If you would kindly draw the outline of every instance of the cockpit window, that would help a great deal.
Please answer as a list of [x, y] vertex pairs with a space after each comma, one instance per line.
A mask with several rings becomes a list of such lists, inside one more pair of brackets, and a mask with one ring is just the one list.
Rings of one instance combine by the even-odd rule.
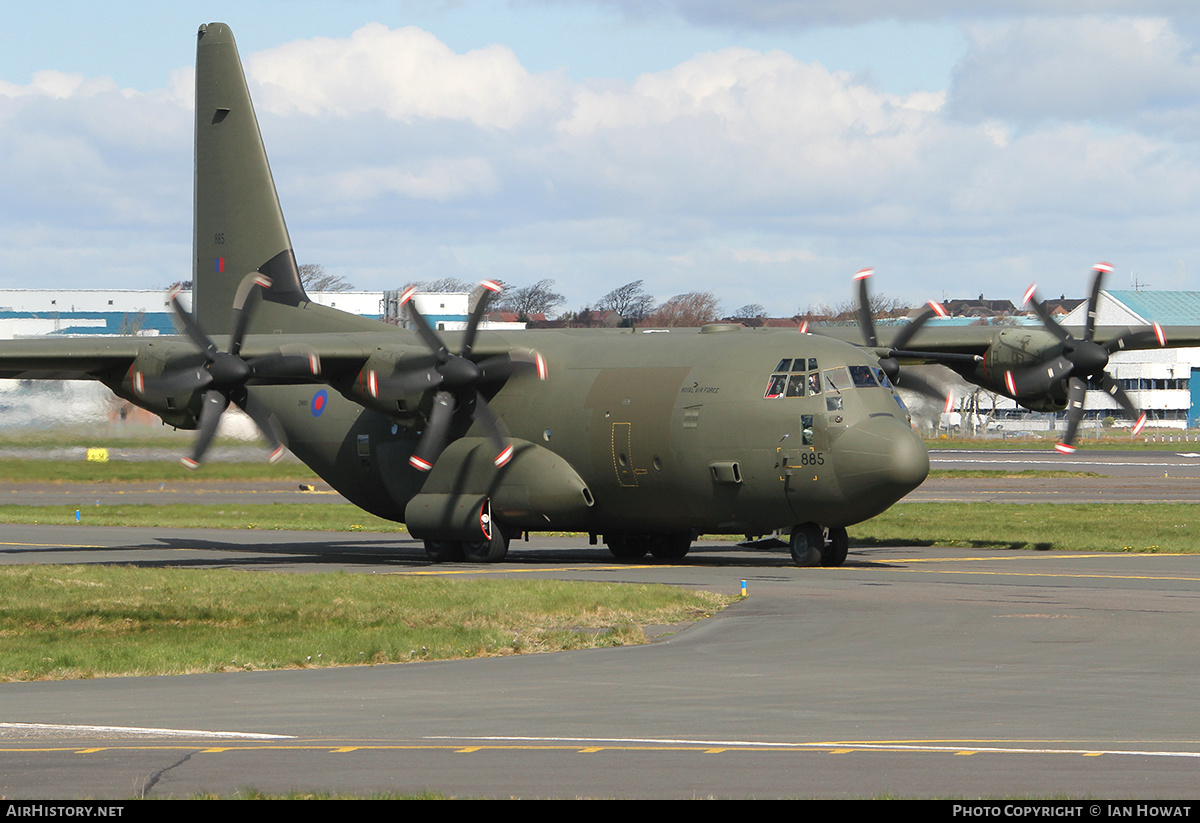
[[798, 374], [793, 374], [789, 377], [786, 395], [788, 397], [803, 397], [805, 394], [805, 388], [806, 376], [802, 373]]
[[788, 374], [773, 374], [769, 381], [764, 397], [769, 399], [783, 396], [786, 386], [788, 378]]
[[839, 367], [826, 370], [820, 374], [822, 374], [825, 391], [841, 391], [851, 388], [852, 384], [846, 367]]
[[786, 372], [791, 369], [792, 359], [784, 359], [780, 361], [775, 370], [777, 372]]
[[851, 365], [849, 368], [851, 378], [855, 387], [876, 387], [878, 384], [872, 373], [871, 367], [864, 365]]
[[881, 368], [872, 367], [872, 372], [881, 386], [887, 389], [891, 389], [894, 388], [885, 372]]

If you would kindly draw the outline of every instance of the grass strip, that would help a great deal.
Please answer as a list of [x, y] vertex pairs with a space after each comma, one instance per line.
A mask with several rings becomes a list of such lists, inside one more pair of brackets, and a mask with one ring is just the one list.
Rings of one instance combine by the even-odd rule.
[[1174, 503], [1122, 504], [903, 503], [870, 520], [850, 528], [851, 546], [925, 546], [1072, 551], [1200, 553], [1200, 512], [1194, 504]]
[[[1175, 438], [1174, 442], [1145, 442], [1143, 434], [1133, 439], [1127, 433], [1098, 439], [1082, 438], [1075, 444], [1081, 451], [1161, 451], [1179, 453], [1192, 453], [1200, 451], [1200, 441], [1196, 432], [1192, 431], [1186, 435], [1176, 434], [1149, 435], [1150, 437]], [[954, 449], [961, 450], [1045, 450], [1053, 452], [1054, 444], [1060, 440], [1063, 433], [1056, 433], [1052, 436], [1002, 439], [984, 438], [975, 439], [959, 438], [927, 438], [923, 440], [928, 450]], [[1184, 436], [1191, 436], [1191, 441], [1180, 440]]]
[[377, 517], [347, 503], [293, 504], [288, 503], [219, 505], [209, 504], [169, 504], [93, 505], [82, 495], [78, 504], [37, 506], [0, 505], [0, 523], [46, 525], [126, 526], [133, 527], [257, 529], [265, 530], [405, 532], [404, 525]]
[[[1070, 551], [1163, 552], [1200, 553], [1200, 514], [1194, 504], [1178, 503], [1123, 504], [903, 503], [872, 519], [849, 528], [852, 545], [931, 546]], [[378, 518], [348, 504], [273, 504], [225, 506], [187, 504], [100, 506], [0, 506], [0, 523], [64, 525], [76, 523], [75, 511], [80, 510], [80, 522], [85, 525], [173, 528], [201, 528], [404, 533], [404, 525]], [[740, 538], [706, 535], [702, 539], [737, 542]]]
[[1095, 478], [1105, 476], [1095, 472], [1081, 471], [1046, 470], [1029, 470], [1013, 471], [1001, 469], [992, 470], [987, 469], [951, 470], [938, 469], [929, 471], [928, 478], [955, 478], [1000, 479], [1051, 478]]
[[375, 664], [485, 656], [645, 643], [644, 626], [702, 619], [727, 605], [734, 597], [664, 586], [544, 580], [453, 579], [396, 575], [320, 574], [289, 575], [221, 570], [214, 571], [85, 566], [14, 566], [0, 569], [0, 680], [62, 679]]
[[302, 463], [286, 462], [272, 465], [266, 462], [248, 463], [231, 462], [206, 464], [197, 470], [189, 470], [177, 461], [137, 461], [111, 460], [102, 462], [9, 458], [0, 460], [0, 479], [7, 483], [102, 483], [165, 482], [268, 481], [313, 483], [318, 477]]

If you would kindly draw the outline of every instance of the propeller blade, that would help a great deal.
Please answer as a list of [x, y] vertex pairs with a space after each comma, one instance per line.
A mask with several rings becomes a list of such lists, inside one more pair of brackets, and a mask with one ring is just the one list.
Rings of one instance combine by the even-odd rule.
[[285, 448], [280, 442], [286, 437], [275, 416], [265, 404], [252, 394], [247, 393], [246, 397], [238, 404], [242, 409], [255, 423], [270, 449], [269, 462], [275, 463], [284, 456]]
[[1085, 381], [1077, 377], [1071, 377], [1068, 382], [1068, 400], [1067, 404], [1068, 424], [1064, 438], [1055, 447], [1060, 453], [1069, 454], [1074, 453], [1075, 449], [1074, 444], [1079, 425], [1082, 421], [1084, 410], [1084, 401], [1087, 389]]
[[1112, 265], [1100, 262], [1093, 267], [1095, 273], [1092, 282], [1092, 287], [1089, 297], [1085, 327], [1084, 340], [1093, 341], [1098, 311], [1098, 302], [1105, 273], [1113, 271]]
[[943, 317], [947, 316], [945, 309], [940, 304], [930, 301], [924, 310], [904, 325], [891, 343], [892, 349], [901, 350], [905, 349], [906, 345], [921, 328], [933, 317]]
[[874, 273], [873, 269], [863, 269], [855, 274], [854, 279], [858, 285], [858, 301], [857, 312], [859, 324], [863, 334], [864, 340], [867, 346], [873, 348], [878, 347], [878, 340], [875, 326], [870, 306], [869, 292], [867, 282]]
[[233, 322], [230, 340], [229, 353], [238, 356], [240, 352], [243, 340], [252, 312], [246, 305], [255, 287], [269, 288], [272, 282], [270, 278], [256, 271], [246, 275], [242, 280], [236, 292], [232, 308], [233, 312]]
[[460, 355], [465, 358], [469, 356], [472, 351], [478, 328], [492, 298], [502, 290], [502, 286], [497, 281], [485, 280], [480, 283], [484, 290], [469, 317]]
[[445, 447], [450, 426], [456, 405], [453, 395], [446, 391], [438, 391], [435, 395], [432, 409], [428, 418], [426, 426], [409, 461], [412, 466], [420, 471], [427, 472], [431, 470], [434, 463]]
[[496, 453], [494, 463], [497, 467], [501, 467], [508, 463], [513, 455], [513, 447], [509, 441], [507, 433], [500, 419], [491, 408], [482, 394], [476, 391], [474, 416], [475, 422], [482, 427], [492, 444]]
[[1141, 411], [1133, 402], [1125, 391], [1111, 375], [1105, 372], [1101, 380], [1101, 388], [1108, 394], [1120, 405], [1123, 410], [1136, 420], [1136, 419], [1143, 415]]
[[1155, 323], [1151, 328], [1135, 332], [1126, 329], [1103, 346], [1110, 354], [1128, 348], [1142, 349], [1156, 344], [1161, 347], [1166, 345], [1165, 333], [1159, 324]]
[[214, 390], [209, 390], [203, 395], [198, 427], [199, 431], [191, 455], [181, 458], [182, 464], [191, 469], [196, 469], [200, 464], [216, 433], [221, 416], [230, 403], [229, 399], [221, 392]]
[[1036, 285], [1031, 285], [1025, 294], [1025, 303], [1031, 306], [1042, 321], [1044, 326], [1062, 342], [1066, 342], [1072, 339], [1071, 335], [1057, 322], [1044, 305], [1036, 296]]
[[946, 392], [937, 388], [923, 377], [910, 369], [901, 373], [894, 381], [897, 387], [917, 393], [940, 404], [944, 403], [946, 396]]
[[438, 361], [442, 362], [448, 357], [449, 353], [439, 336], [432, 329], [422, 314], [417, 308], [412, 298], [417, 289], [414, 285], [402, 294], [399, 305], [403, 306], [407, 304], [409, 313], [414, 323], [416, 330], [426, 344], [434, 353]]
[[175, 287], [169, 293], [169, 301], [178, 322], [183, 332], [204, 354], [209, 363], [215, 358], [219, 350], [213, 342], [198, 325], [190, 313], [184, 309], [178, 297], [181, 288]]

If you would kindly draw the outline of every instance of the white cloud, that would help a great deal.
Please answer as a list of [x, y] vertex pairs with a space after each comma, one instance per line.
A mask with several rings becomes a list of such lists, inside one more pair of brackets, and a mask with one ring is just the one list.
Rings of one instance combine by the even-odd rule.
[[256, 84], [258, 105], [264, 110], [284, 114], [294, 111], [313, 116], [328, 115], [342, 117], [375, 112], [397, 120], [440, 119], [461, 120], [485, 127], [510, 128], [517, 125], [554, 95], [559, 82], [554, 77], [530, 75], [520, 64], [512, 50], [497, 44], [458, 55], [433, 35], [414, 26], [395, 30], [372, 22], [343, 39], [321, 38], [296, 41], [251, 55], [247, 61], [248, 74]]
[[591, 0], [598, 5], [616, 8], [632, 19], [668, 14], [677, 16], [695, 25], [752, 28], [794, 28], [855, 25], [882, 20], [897, 20], [901, 22], [1100, 14], [1195, 14], [1195, 4], [1189, 0], [975, 0], [967, 4], [959, 0], [743, 0], [735, 3], [717, 0]]
[[1165, 110], [1194, 109], [1200, 99], [1200, 62], [1194, 44], [1187, 41], [1167, 18], [1086, 17], [1082, 18], [1032, 19], [968, 27], [972, 49], [956, 70], [950, 102], [951, 109], [960, 116], [972, 118], [1000, 118], [1023, 123], [1045, 119], [1122, 121]]

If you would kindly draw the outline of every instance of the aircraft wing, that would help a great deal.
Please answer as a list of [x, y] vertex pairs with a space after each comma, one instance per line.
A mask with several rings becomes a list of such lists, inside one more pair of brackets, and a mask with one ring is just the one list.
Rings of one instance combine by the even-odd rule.
[[72, 337], [68, 338], [36, 338], [5, 341], [0, 342], [0, 379], [103, 379], [120, 374], [131, 365], [139, 350], [151, 338], [123, 337], [89, 339]]
[[[987, 325], [983, 326], [926, 326], [905, 344], [905, 352], [914, 355], [929, 353], [929, 357], [899, 356], [900, 360], [911, 363], [940, 362], [937, 354], [985, 356], [1002, 331], [1028, 328], [1030, 332], [1039, 333], [1043, 330], [1037, 326], [1017, 326]], [[1200, 347], [1200, 326], [1161, 326], [1165, 343], [1161, 345], [1154, 335], [1145, 335], [1124, 345], [1123, 350], [1140, 350], [1164, 347], [1173, 348]], [[810, 332], [863, 346], [863, 335], [857, 325], [813, 325]], [[879, 345], [876, 350], [884, 357], [890, 350], [889, 343], [900, 331], [902, 326], [880, 326], [877, 330]], [[1094, 341], [1102, 345], [1130, 329], [1126, 327], [1102, 327], [1096, 327]], [[1082, 335], [1082, 329], [1067, 326], [1068, 331], [1077, 337]], [[1136, 331], [1152, 331], [1154, 327], [1147, 327]]]

